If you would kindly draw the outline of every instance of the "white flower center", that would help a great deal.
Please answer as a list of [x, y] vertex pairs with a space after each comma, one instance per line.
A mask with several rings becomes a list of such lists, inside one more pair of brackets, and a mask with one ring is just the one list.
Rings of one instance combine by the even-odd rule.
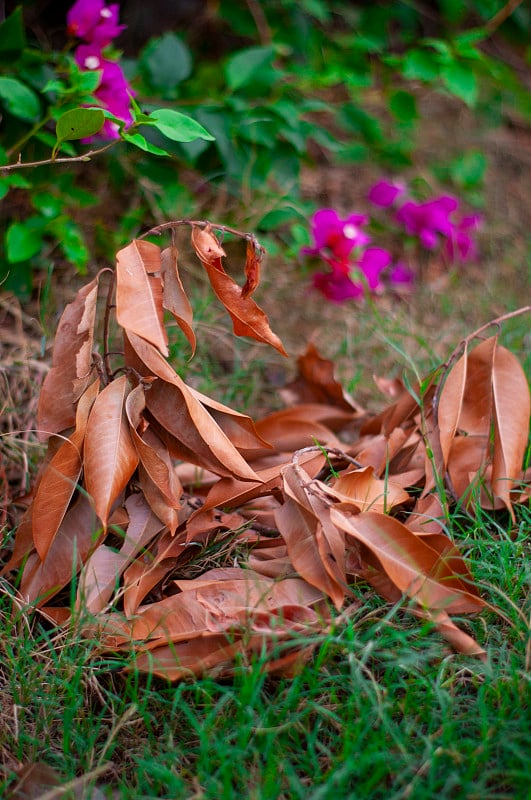
[[100, 60], [97, 56], [93, 55], [87, 57], [84, 61], [84, 66], [90, 70], [94, 69], [98, 69], [100, 65]]
[[346, 239], [356, 239], [359, 233], [358, 229], [355, 225], [351, 224], [346, 224], [343, 228], [343, 233]]
[[105, 8], [101, 10], [100, 15], [102, 17], [107, 19], [112, 17], [112, 13], [109, 8]]

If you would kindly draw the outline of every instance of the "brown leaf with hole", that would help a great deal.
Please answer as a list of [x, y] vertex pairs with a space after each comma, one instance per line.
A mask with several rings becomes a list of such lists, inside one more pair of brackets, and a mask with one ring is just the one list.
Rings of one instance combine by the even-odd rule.
[[270, 329], [268, 319], [265, 313], [261, 310], [250, 296], [242, 296], [242, 291], [240, 287], [224, 270], [221, 259], [225, 254], [216, 238], [210, 230], [193, 227], [192, 232], [192, 244], [207, 273], [210, 282], [215, 293], [227, 310], [232, 320], [234, 333], [239, 336], [247, 336], [259, 341], [270, 345], [279, 351], [282, 355], [288, 356], [278, 336]]
[[178, 266], [178, 250], [174, 245], [163, 250], [161, 256], [161, 274], [163, 297], [163, 307], [171, 313], [186, 337], [191, 347], [191, 358], [194, 354], [196, 347], [196, 339], [193, 327], [193, 310], [180, 278]]
[[91, 381], [92, 369], [92, 353], [99, 277], [80, 289], [75, 298], [64, 310], [57, 329], [52, 359], [52, 366], [45, 378], [40, 393], [37, 417], [37, 426], [41, 440], [45, 440], [50, 434], [62, 432], [75, 425], [76, 417], [75, 403]]
[[126, 330], [130, 330], [152, 344], [164, 355], [168, 356], [168, 338], [163, 319], [163, 297], [161, 279], [159, 273], [161, 269], [161, 255], [159, 246], [144, 240], [135, 240], [117, 253], [116, 270], [116, 317], [118, 324]]
[[375, 557], [388, 577], [400, 592], [414, 598], [419, 605], [430, 610], [442, 610], [455, 613], [467, 613], [481, 611], [485, 604], [479, 597], [469, 574], [455, 574], [445, 555], [430, 547], [425, 538], [417, 536], [396, 519], [374, 512], [367, 512], [354, 516], [348, 515], [332, 507], [330, 514], [332, 522], [348, 535], [353, 537], [367, 548]]
[[85, 439], [84, 456], [85, 485], [88, 493], [93, 498], [96, 512], [105, 528], [113, 505], [119, 495], [126, 486], [137, 466], [139, 458], [132, 440], [124, 408], [129, 389], [126, 376], [122, 376], [105, 387], [96, 399], [88, 420]]
[[40, 480], [33, 503], [33, 540], [39, 557], [44, 561], [73, 495], [81, 474], [83, 445], [89, 414], [99, 391], [99, 379], [87, 389], [78, 402], [76, 417], [76, 428], [69, 438], [65, 440], [48, 464]]
[[492, 378], [494, 417], [494, 445], [491, 481], [494, 495], [500, 498], [511, 513], [514, 521], [511, 499], [511, 491], [523, 468], [523, 464], [529, 436], [529, 421], [531, 412], [530, 389], [524, 372], [515, 355], [498, 344], [495, 354]]

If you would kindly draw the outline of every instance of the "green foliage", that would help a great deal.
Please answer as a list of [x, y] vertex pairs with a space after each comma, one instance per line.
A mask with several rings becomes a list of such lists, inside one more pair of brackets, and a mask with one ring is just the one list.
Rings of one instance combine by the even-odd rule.
[[[100, 158], [117, 208], [130, 207], [110, 221], [122, 240], [149, 223], [191, 212], [196, 202], [181, 177], [184, 167], [199, 176], [199, 184], [227, 189], [238, 220], [258, 231], [280, 232], [309, 214], [299, 190], [301, 165], [317, 155], [347, 165], [365, 161], [380, 163], [386, 171], [402, 170], [415, 163], [416, 132], [423, 123], [420, 102], [428, 91], [448, 95], [481, 113], [489, 124], [500, 124], [507, 108], [515, 109], [525, 121], [529, 119], [529, 95], [508, 63], [490, 55], [488, 22], [496, 15], [498, 3], [440, 2], [433, 12], [428, 35], [425, 16], [412, 4], [385, 2], [373, 5], [307, 0], [303, 2], [264, 0], [254, 17], [251, 4], [225, 1], [209, 17], [206, 41], [178, 29], [149, 40], [125, 66], [140, 103], [132, 100], [133, 124], [129, 127], [104, 109], [106, 119], [118, 125], [121, 143]], [[19, 7], [0, 26], [0, 106], [4, 114], [0, 145], [5, 151], [0, 164], [56, 158], [78, 157], [88, 150], [84, 140], [102, 134], [101, 113], [95, 111], [99, 72], [81, 70], [68, 50], [41, 50], [32, 44]], [[31, 172], [3, 171], [0, 196], [17, 191], [30, 200], [18, 205], [15, 231], [0, 249], [0, 281], [8, 276], [6, 286], [17, 284], [12, 264], [31, 272], [44, 266], [54, 232], [49, 222], [36, 225], [32, 195], [45, 189], [53, 173], [43, 167]], [[482, 205], [482, 177], [486, 168], [484, 158], [459, 154], [452, 165], [432, 165], [437, 177], [452, 184], [476, 205]], [[503, 25], [503, 33], [519, 43], [524, 41], [530, 13], [522, 6]], [[77, 219], [76, 202], [67, 194], [60, 198], [59, 217]], [[65, 262], [83, 268], [82, 248], [77, 247], [73, 261], [61, 244]], [[28, 243], [12, 245], [27, 222]], [[76, 165], [76, 182], [83, 183], [87, 167]], [[97, 254], [108, 258], [116, 242], [108, 235], [109, 246]], [[162, 171], [153, 156], [170, 159]], [[88, 144], [91, 149], [101, 149], [97, 142]], [[82, 223], [78, 235], [86, 235]]]

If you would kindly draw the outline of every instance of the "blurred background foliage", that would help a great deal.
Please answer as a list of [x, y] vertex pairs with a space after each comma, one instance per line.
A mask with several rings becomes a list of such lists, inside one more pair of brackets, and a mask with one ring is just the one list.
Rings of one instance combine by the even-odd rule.
[[[2, 227], [5, 232], [0, 242], [0, 281], [22, 299], [46, 284], [55, 269], [67, 275], [86, 272], [91, 264], [105, 264], [119, 247], [144, 229], [168, 220], [206, 215], [257, 233], [274, 253], [279, 247], [294, 255], [308, 240], [308, 220], [316, 205], [301, 193], [301, 169], [306, 165], [331, 164], [349, 167], [370, 161], [390, 176], [415, 164], [416, 145], [424, 124], [420, 105], [427, 94], [450, 96], [473, 110], [489, 126], [530, 124], [529, 75], [531, 12], [527, 4], [517, 2], [450, 0], [434, 2], [325, 2], [321, 0], [197, 0], [138, 2], [124, 0], [119, 6], [126, 29], [116, 41], [116, 55], [136, 93], [136, 99], [145, 114], [164, 105], [192, 116], [215, 137], [215, 141], [197, 140], [186, 144], [164, 141], [163, 146], [172, 156], [157, 156], [121, 142], [89, 163], [53, 164], [3, 173], [0, 186]], [[55, 120], [66, 110], [90, 102], [93, 74], [76, 69], [65, 27], [69, 3], [35, 0], [18, 5], [6, 3], [0, 38], [0, 164], [48, 159], [55, 141]], [[482, 186], [488, 159], [474, 146], [445, 162], [430, 165], [434, 178], [480, 208], [483, 202]], [[88, 149], [87, 145], [67, 142], [60, 155], [77, 155]], [[152, 147], [162, 146], [160, 134], [151, 127], [141, 131]]]

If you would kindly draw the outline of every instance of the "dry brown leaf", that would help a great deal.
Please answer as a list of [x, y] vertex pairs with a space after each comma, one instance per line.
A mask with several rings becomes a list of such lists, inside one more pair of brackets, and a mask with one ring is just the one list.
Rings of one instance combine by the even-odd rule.
[[427, 544], [425, 537], [418, 537], [396, 519], [374, 512], [367, 512], [355, 516], [347, 515], [332, 507], [331, 512], [331, 521], [347, 534], [366, 546], [376, 558], [388, 577], [400, 592], [414, 598], [419, 605], [430, 610], [442, 610], [457, 613], [467, 613], [481, 611], [485, 604], [479, 597], [468, 574], [462, 576], [455, 573], [450, 566], [444, 553], [439, 553]]
[[347, 589], [345, 569], [345, 552], [344, 535], [335, 527], [327, 524], [327, 507], [315, 497], [309, 495], [301, 485], [301, 481], [310, 483], [310, 477], [301, 469], [291, 465], [283, 469], [284, 501], [275, 514], [275, 519], [279, 530], [286, 544], [289, 557], [295, 569], [304, 580], [330, 597], [338, 609], [342, 606]]
[[240, 287], [224, 270], [221, 259], [225, 254], [216, 238], [210, 230], [193, 227], [192, 232], [192, 244], [206, 271], [211, 284], [214, 291], [228, 312], [232, 320], [234, 333], [239, 336], [248, 336], [260, 342], [269, 344], [285, 356], [288, 356], [278, 336], [270, 329], [268, 319], [265, 313], [261, 310], [250, 296], [242, 296], [242, 291]]
[[161, 255], [159, 246], [144, 240], [135, 240], [118, 252], [116, 264], [116, 318], [119, 325], [126, 330], [131, 331], [154, 345], [163, 355], [168, 356], [168, 337], [163, 321], [163, 302], [161, 277], [152, 273], [159, 273], [161, 269]]
[[498, 345], [495, 353], [492, 379], [494, 415], [494, 445], [491, 480], [494, 496], [500, 498], [515, 518], [512, 509], [511, 494], [515, 481], [520, 477], [529, 437], [529, 425], [531, 406], [529, 386], [524, 372], [516, 357], [508, 350]]
[[40, 439], [45, 440], [50, 434], [63, 432], [74, 425], [76, 417], [75, 403], [91, 381], [93, 341], [99, 278], [97, 276], [93, 281], [80, 289], [73, 302], [66, 306], [57, 329], [52, 360], [52, 367], [46, 376], [42, 386], [38, 406], [37, 423]]
[[118, 587], [120, 577], [127, 566], [137, 555], [163, 528], [163, 523], [154, 515], [141, 494], [137, 493], [129, 496], [125, 503], [129, 518], [129, 521], [120, 550], [116, 550], [102, 544], [94, 551], [86, 563], [80, 575], [77, 597], [77, 606], [93, 614], [101, 612], [105, 607]]
[[83, 493], [65, 515], [44, 562], [39, 559], [37, 553], [30, 555], [24, 569], [21, 584], [21, 593], [31, 604], [42, 605], [61, 589], [69, 583], [73, 575], [76, 575], [91, 553], [102, 540], [104, 533], [100, 526], [91, 503]]
[[183, 490], [172, 464], [167, 451], [158, 437], [148, 428], [140, 435], [137, 429], [145, 426], [145, 421], [141, 414], [145, 408], [145, 388], [140, 384], [129, 393], [126, 399], [125, 406], [127, 416], [130, 426], [130, 433], [141, 463], [153, 483], [165, 499], [168, 506], [176, 510], [181, 507], [180, 499]]
[[443, 468], [447, 467], [452, 446], [455, 440], [457, 431], [463, 431], [468, 435], [487, 436], [490, 430], [492, 417], [492, 382], [494, 355], [496, 347], [497, 337], [491, 337], [460, 358], [449, 373], [442, 390], [438, 408], [438, 426], [443, 460]]
[[86, 429], [84, 452], [85, 486], [95, 505], [96, 512], [105, 527], [114, 503], [127, 484], [137, 466], [139, 458], [132, 440], [124, 408], [126, 398], [130, 390], [126, 376], [122, 376], [108, 384], [97, 397], [91, 410]]
[[33, 503], [33, 540], [39, 557], [44, 561], [76, 488], [82, 469], [82, 453], [88, 417], [99, 390], [99, 379], [87, 389], [78, 402], [76, 417], [76, 428], [69, 438], [64, 441], [47, 466], [40, 480]]
[[193, 310], [180, 278], [178, 267], [178, 251], [174, 245], [163, 250], [161, 256], [161, 275], [163, 295], [163, 307], [171, 313], [186, 337], [191, 347], [191, 357], [195, 354], [196, 346], [196, 339], [193, 327]]
[[310, 341], [304, 354], [297, 358], [298, 372], [297, 377], [282, 389], [281, 393], [286, 405], [321, 403], [348, 411], [361, 413], [361, 409], [345, 391], [342, 386], [335, 378], [335, 366], [333, 362], [321, 356], [314, 344]]
[[241, 291], [242, 298], [244, 298], [252, 294], [259, 284], [260, 278], [260, 269], [263, 256], [263, 251], [252, 238], [248, 238], [246, 249], [246, 258], [244, 270], [246, 278], [245, 284]]
[[147, 377], [156, 375], [162, 380], [154, 381], [146, 396], [147, 408], [159, 424], [154, 429], [169, 448], [173, 457], [188, 461], [223, 476], [234, 476], [250, 480], [257, 480], [256, 474], [213, 418], [184, 382], [150, 344], [131, 333], [125, 337], [126, 360], [138, 373]]
[[374, 475], [372, 467], [363, 468], [344, 472], [329, 485], [319, 481], [314, 482], [324, 494], [337, 500], [344, 506], [344, 510], [350, 510], [349, 506], [353, 506], [358, 510], [362, 512], [371, 510], [386, 513], [395, 506], [411, 501], [410, 495], [400, 487], [394, 484], [392, 480], [385, 480], [377, 479]]

